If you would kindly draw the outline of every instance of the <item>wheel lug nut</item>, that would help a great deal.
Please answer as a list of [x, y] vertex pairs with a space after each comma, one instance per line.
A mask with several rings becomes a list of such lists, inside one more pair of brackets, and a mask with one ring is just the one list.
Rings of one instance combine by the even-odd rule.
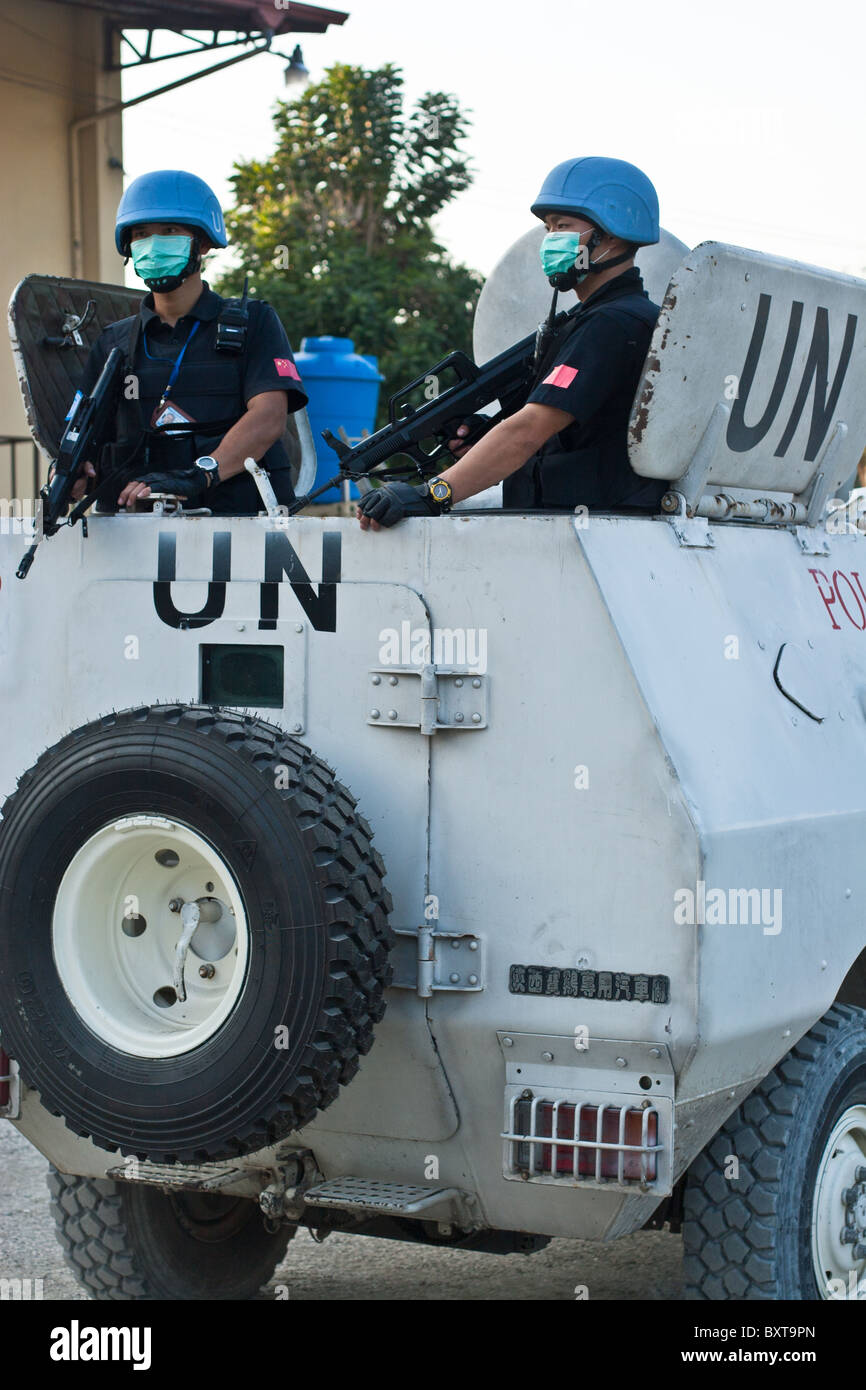
[[855, 1183], [862, 1183], [866, 1182], [866, 1166], [858, 1166], [855, 1172]]
[[215, 973], [215, 968], [213, 964], [204, 964], [199, 967], [199, 974], [202, 979], [210, 979], [214, 977]]
[[842, 1197], [843, 1202], [846, 1207], [851, 1207], [855, 1205], [858, 1198], [858, 1194], [856, 1186], [843, 1190]]
[[843, 1245], [848, 1244], [855, 1244], [858, 1239], [857, 1232], [853, 1226], [845, 1226], [841, 1233], [841, 1242]]
[[172, 898], [169, 903], [169, 910], [174, 913], [180, 913], [184, 905], [184, 900], [181, 898]]
[[866, 1244], [860, 1242], [854, 1246], [852, 1253], [854, 1259], [860, 1261], [858, 1260], [866, 1259]]

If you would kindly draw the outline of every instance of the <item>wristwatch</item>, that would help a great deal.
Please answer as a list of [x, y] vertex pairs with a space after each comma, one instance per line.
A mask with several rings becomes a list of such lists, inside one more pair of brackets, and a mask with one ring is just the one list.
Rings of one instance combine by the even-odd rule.
[[211, 456], [202, 456], [195, 460], [196, 465], [206, 474], [208, 487], [215, 485], [218, 481], [218, 463], [216, 459]]
[[439, 506], [442, 513], [446, 513], [451, 510], [453, 497], [451, 486], [447, 481], [440, 477], [431, 479], [428, 484], [428, 493]]

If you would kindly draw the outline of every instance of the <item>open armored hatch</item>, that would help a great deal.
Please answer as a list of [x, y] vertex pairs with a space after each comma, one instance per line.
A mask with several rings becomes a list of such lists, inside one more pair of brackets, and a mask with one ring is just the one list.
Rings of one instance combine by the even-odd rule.
[[673, 274], [664, 297], [631, 414], [628, 445], [631, 465], [638, 475], [668, 480], [671, 490], [663, 500], [663, 511], [687, 517], [818, 526], [824, 522], [827, 501], [848, 492], [866, 440], [866, 280], [732, 246], [708, 241], [690, 252]]
[[[14, 290], [9, 307], [9, 327], [12, 349], [30, 431], [48, 463], [56, 459], [65, 416], [82, 376], [91, 346], [106, 326], [138, 312], [142, 294], [126, 287], [67, 278], [32, 274], [24, 278]], [[298, 493], [307, 491], [313, 484], [316, 472], [315, 448], [306, 409], [289, 414], [283, 441], [291, 460], [293, 485]]]

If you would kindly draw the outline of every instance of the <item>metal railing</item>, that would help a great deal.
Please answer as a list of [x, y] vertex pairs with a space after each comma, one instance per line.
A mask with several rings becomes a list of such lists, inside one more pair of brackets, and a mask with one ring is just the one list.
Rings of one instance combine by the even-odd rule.
[[25, 498], [35, 500], [39, 495], [39, 489], [43, 480], [44, 467], [41, 453], [32, 438], [0, 435], [0, 496], [8, 499]]

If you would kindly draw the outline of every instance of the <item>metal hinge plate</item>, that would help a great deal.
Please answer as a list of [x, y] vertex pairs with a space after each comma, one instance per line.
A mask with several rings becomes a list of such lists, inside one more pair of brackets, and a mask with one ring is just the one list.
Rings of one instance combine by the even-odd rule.
[[487, 678], [467, 668], [438, 669], [429, 665], [421, 667], [396, 667], [376, 668], [369, 671], [366, 723], [380, 727], [415, 728], [427, 736], [443, 729], [470, 731], [487, 728]]
[[825, 526], [794, 526], [794, 536], [802, 553], [808, 555], [829, 556], [830, 550]]
[[473, 934], [444, 931], [430, 923], [416, 929], [394, 929], [397, 940], [392, 955], [394, 970], [393, 988], [414, 989], [422, 999], [440, 991], [465, 992], [480, 992], [483, 988], [481, 942]]
[[714, 548], [715, 540], [707, 519], [702, 517], [688, 517], [680, 514], [667, 517], [681, 547], [698, 548]]

